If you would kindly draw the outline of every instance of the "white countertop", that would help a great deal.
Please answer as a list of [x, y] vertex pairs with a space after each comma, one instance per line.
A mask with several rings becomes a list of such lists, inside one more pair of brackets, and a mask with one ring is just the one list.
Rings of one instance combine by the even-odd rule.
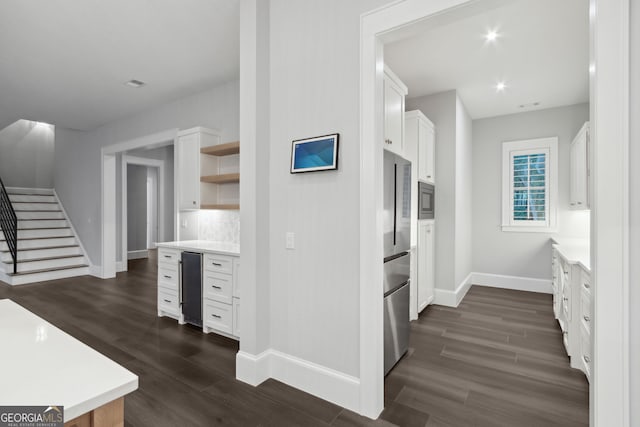
[[590, 272], [590, 244], [589, 239], [554, 237], [553, 236], [552, 241], [556, 248], [569, 263], [575, 263], [579, 264], [588, 272]]
[[138, 386], [138, 377], [123, 367], [37, 316], [9, 299], [1, 299], [0, 304], [0, 382], [0, 405], [5, 406], [40, 405], [64, 405], [64, 421], [66, 422], [136, 390]]
[[178, 241], [157, 243], [157, 247], [161, 247], [200, 252], [209, 252], [236, 256], [240, 256], [240, 245], [226, 242], [219, 242], [199, 240], [188, 240], [186, 241]]

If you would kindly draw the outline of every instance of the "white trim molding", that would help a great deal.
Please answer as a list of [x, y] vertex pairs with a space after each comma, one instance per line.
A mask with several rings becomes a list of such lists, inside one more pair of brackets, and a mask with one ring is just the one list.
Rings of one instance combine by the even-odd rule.
[[472, 275], [472, 285], [490, 287], [541, 293], [553, 294], [551, 280], [516, 276], [474, 272]]
[[473, 273], [469, 273], [466, 277], [457, 287], [454, 291], [447, 290], [435, 288], [435, 296], [433, 302], [435, 304], [451, 307], [457, 307], [469, 290], [473, 283]]
[[[128, 251], [127, 255], [127, 259], [130, 260], [147, 258], [149, 257], [148, 250], [144, 249], [146, 250], [138, 250]], [[116, 265], [118, 264], [117, 262]]]
[[343, 373], [273, 349], [269, 349], [255, 356], [241, 351], [236, 354], [236, 378], [255, 387], [270, 377], [291, 386], [353, 411], [358, 411], [360, 406], [360, 382], [358, 378]]

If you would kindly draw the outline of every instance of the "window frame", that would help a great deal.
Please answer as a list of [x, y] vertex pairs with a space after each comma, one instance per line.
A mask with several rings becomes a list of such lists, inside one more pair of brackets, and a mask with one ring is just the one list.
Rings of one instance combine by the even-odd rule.
[[[557, 231], [558, 168], [558, 137], [547, 137], [527, 140], [508, 141], [502, 143], [502, 232], [538, 232], [551, 233]], [[514, 166], [513, 157], [519, 155], [531, 155], [533, 154], [546, 154], [545, 169], [545, 217], [544, 221], [520, 220], [514, 220], [514, 214], [513, 198], [514, 192]]]

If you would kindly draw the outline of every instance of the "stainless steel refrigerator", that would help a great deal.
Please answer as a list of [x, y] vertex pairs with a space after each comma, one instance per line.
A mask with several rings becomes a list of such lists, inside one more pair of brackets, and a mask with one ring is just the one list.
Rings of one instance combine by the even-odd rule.
[[384, 374], [387, 374], [407, 351], [409, 339], [409, 280], [410, 258], [411, 202], [411, 163], [402, 157], [385, 150], [384, 155], [384, 170], [383, 174], [384, 190], [384, 296]]

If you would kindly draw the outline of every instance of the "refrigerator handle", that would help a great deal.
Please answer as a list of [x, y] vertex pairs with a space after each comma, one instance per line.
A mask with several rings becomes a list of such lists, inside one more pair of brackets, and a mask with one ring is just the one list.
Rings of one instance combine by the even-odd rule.
[[179, 306], [183, 306], [183, 296], [182, 298], [183, 292], [183, 261], [179, 259], [178, 264], [178, 272], [179, 282], [178, 286], [179, 296]]
[[397, 225], [397, 163], [394, 163], [394, 198], [393, 221], [393, 243], [394, 247], [396, 245]]

